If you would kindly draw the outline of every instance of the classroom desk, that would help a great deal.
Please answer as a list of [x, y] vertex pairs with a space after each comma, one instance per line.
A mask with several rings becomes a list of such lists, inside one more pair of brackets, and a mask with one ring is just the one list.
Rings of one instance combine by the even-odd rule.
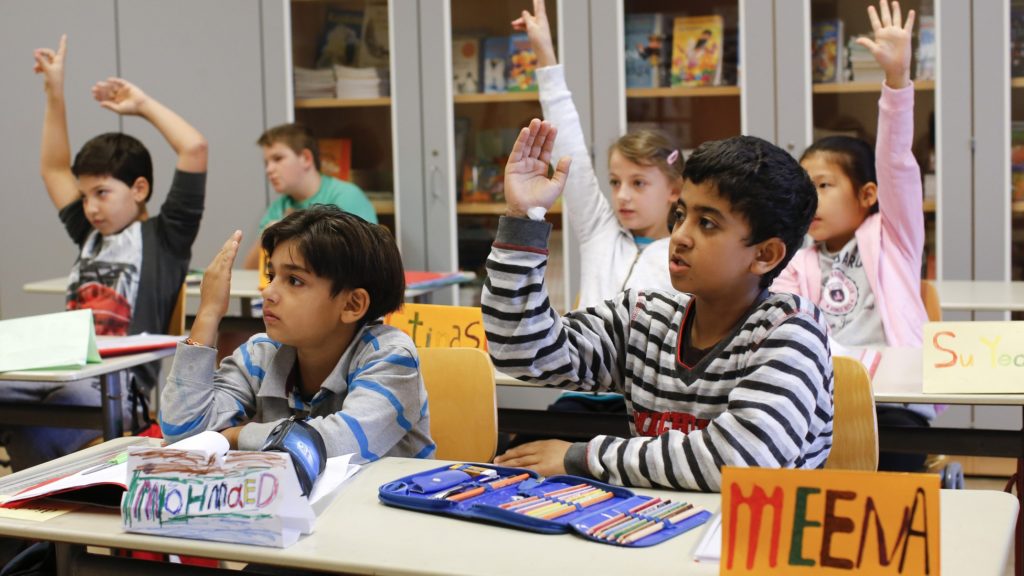
[[[305, 536], [290, 548], [280, 549], [122, 533], [119, 515], [114, 509], [85, 508], [42, 522], [0, 519], [0, 535], [58, 541], [58, 561], [97, 573], [140, 571], [155, 574], [156, 566], [122, 558], [86, 554], [84, 545], [136, 549], [296, 568], [362, 574], [493, 574], [513, 576], [583, 574], [718, 574], [718, 564], [693, 562], [692, 553], [705, 528], [701, 527], [651, 548], [631, 549], [595, 543], [574, 535], [546, 535], [383, 506], [377, 499], [377, 487], [395, 478], [440, 465], [439, 461], [387, 458], [365, 467], [341, 492], [318, 520], [313, 535]], [[941, 536], [941, 565], [944, 574], [1001, 575], [1010, 549], [1012, 529], [1018, 510], [1014, 499], [1005, 493], [989, 491], [942, 491], [940, 495]], [[636, 489], [640, 493], [686, 499], [716, 512], [720, 504], [720, 495]], [[202, 573], [196, 567], [160, 564], [160, 574]]]
[[988, 311], [1007, 312], [1024, 311], [1024, 282], [976, 281], [932, 281], [939, 295], [940, 305], [943, 310]]
[[119, 437], [123, 434], [120, 382], [127, 382], [128, 369], [173, 355], [175, 348], [165, 348], [147, 352], [106, 358], [100, 363], [87, 365], [81, 368], [61, 370], [36, 370], [0, 372], [0, 386], [6, 381], [70, 382], [95, 377], [99, 377], [101, 401], [99, 408], [83, 406], [70, 406], [50, 404], [12, 403], [0, 402], [0, 422], [11, 425], [36, 425], [59, 422], [61, 426], [71, 428], [91, 428], [102, 429], [104, 439], [108, 440]]

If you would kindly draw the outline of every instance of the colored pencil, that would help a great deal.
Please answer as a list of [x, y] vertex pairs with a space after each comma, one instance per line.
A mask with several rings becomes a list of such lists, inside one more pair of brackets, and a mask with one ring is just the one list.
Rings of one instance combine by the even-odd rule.
[[[447, 497], [447, 500], [457, 502], [462, 501], [480, 494], [484, 492], [485, 488], [481, 486]], [[523, 481], [531, 476], [526, 473], [489, 483], [495, 489], [511, 485]]]
[[629, 544], [656, 533], [669, 525], [673, 525], [704, 511], [704, 509], [699, 507], [691, 507], [685, 511], [675, 515], [668, 519], [667, 522], [659, 522], [620, 539], [618, 543], [625, 544]]

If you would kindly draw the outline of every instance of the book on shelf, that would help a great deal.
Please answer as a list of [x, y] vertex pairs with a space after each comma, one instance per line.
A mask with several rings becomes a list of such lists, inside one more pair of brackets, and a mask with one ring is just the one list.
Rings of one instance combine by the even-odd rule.
[[509, 92], [534, 92], [538, 90], [536, 78], [537, 57], [532, 48], [528, 35], [524, 33], [510, 35], [509, 41], [507, 71], [508, 69], [506, 89]]
[[506, 35], [498, 37], [487, 37], [483, 39], [483, 47], [482, 51], [483, 57], [483, 93], [502, 93], [506, 91], [506, 73], [509, 45], [509, 39]]
[[1011, 73], [1011, 77], [1020, 77], [1024, 76], [1024, 6], [1014, 2], [1010, 8], [1010, 47], [1011, 53], [1010, 57]]
[[858, 82], [875, 82], [880, 83], [884, 81], [885, 74], [882, 68], [877, 62], [869, 49], [857, 43], [857, 37], [851, 37], [847, 44], [849, 67], [848, 75], [850, 80]]
[[709, 16], [675, 17], [673, 27], [671, 81], [672, 87], [685, 86], [709, 86], [721, 84], [723, 20], [719, 14]]
[[363, 15], [359, 48], [357, 53], [356, 64], [360, 67], [390, 69], [388, 7], [388, 0], [367, 0]]
[[918, 45], [915, 55], [916, 61], [915, 80], [933, 80], [935, 77], [935, 70], [937, 49], [935, 41], [935, 19], [933, 15], [921, 15], [918, 19]]
[[364, 17], [362, 12], [358, 11], [346, 10], [336, 6], [332, 6], [327, 9], [325, 19], [324, 28], [316, 60], [316, 68], [329, 68], [334, 65], [354, 65], [357, 60]]
[[844, 27], [842, 19], [832, 19], [815, 23], [812, 28], [812, 78], [815, 83], [833, 83], [842, 81], [844, 77], [845, 60]]
[[342, 138], [323, 138], [317, 140], [320, 153], [321, 167], [321, 173], [345, 181], [351, 181], [351, 140]]
[[333, 67], [322, 69], [312, 69], [297, 67], [294, 70], [294, 77], [295, 97], [299, 99], [330, 98], [336, 98], [337, 81]]
[[334, 69], [337, 80], [336, 85], [337, 99], [355, 99], [378, 98], [389, 94], [388, 82], [385, 78], [387, 70], [373, 67], [361, 68], [335, 65]]
[[454, 133], [455, 139], [454, 144], [455, 166], [457, 178], [456, 187], [457, 197], [461, 198], [463, 192], [466, 188], [466, 178], [468, 162], [467, 161], [467, 153], [471, 121], [469, 117], [455, 117], [454, 128]]
[[629, 13], [625, 19], [625, 75], [627, 88], [654, 88], [666, 86], [666, 67], [668, 60], [668, 44], [666, 40], [664, 27], [665, 15], [658, 13]]
[[480, 92], [480, 70], [481, 66], [480, 49], [480, 38], [471, 36], [458, 36], [453, 39], [452, 54], [453, 89], [455, 94], [470, 94]]

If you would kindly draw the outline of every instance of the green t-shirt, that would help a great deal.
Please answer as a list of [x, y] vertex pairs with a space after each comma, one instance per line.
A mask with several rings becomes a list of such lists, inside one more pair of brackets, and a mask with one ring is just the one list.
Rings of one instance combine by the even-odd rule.
[[261, 232], [272, 223], [282, 219], [288, 212], [304, 209], [314, 204], [323, 204], [334, 205], [345, 211], [361, 217], [370, 223], [378, 223], [377, 216], [372, 204], [359, 187], [351, 183], [342, 181], [330, 176], [322, 175], [320, 188], [315, 195], [302, 202], [295, 202], [289, 195], [282, 195], [271, 203], [260, 223], [259, 228]]

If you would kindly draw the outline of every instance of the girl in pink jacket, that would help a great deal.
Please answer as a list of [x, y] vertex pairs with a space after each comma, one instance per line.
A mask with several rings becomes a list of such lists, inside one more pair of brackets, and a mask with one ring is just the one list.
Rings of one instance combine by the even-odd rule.
[[[922, 346], [922, 329], [927, 317], [920, 295], [920, 276], [924, 237], [921, 174], [912, 152], [914, 91], [909, 75], [914, 10], [909, 12], [903, 24], [899, 4], [892, 1], [892, 9], [882, 0], [878, 11], [872, 6], [867, 8], [875, 39], [861, 38], [857, 42], [870, 49], [886, 76], [879, 102], [878, 135], [873, 155], [869, 143], [850, 137], [831, 137], [818, 141], [804, 152], [801, 162], [818, 189], [818, 208], [808, 233], [815, 243], [797, 253], [787, 268], [772, 284], [772, 291], [789, 292], [809, 297], [826, 315], [833, 340], [850, 347]], [[879, 424], [926, 425], [936, 415], [932, 405], [879, 405]], [[893, 464], [890, 455], [883, 453], [879, 469], [920, 468], [923, 456]]]

